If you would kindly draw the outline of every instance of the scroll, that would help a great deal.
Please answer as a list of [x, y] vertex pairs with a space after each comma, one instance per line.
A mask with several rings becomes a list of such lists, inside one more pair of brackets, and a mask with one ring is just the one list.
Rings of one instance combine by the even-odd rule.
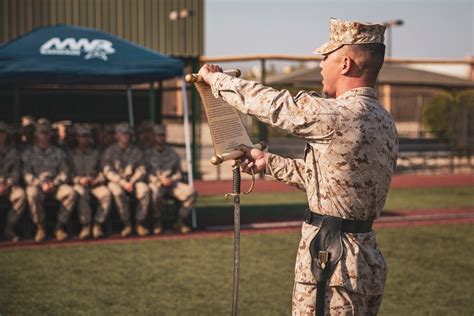
[[[214, 150], [215, 156], [211, 158], [211, 163], [216, 165], [228, 160], [239, 158], [243, 153], [234, 149], [239, 145], [243, 144], [247, 146], [262, 149], [266, 146], [263, 143], [253, 144], [248, 134], [236, 109], [227, 103], [222, 99], [214, 97], [212, 93], [211, 88], [198, 74], [190, 74], [185, 77], [187, 82], [193, 82], [200, 95], [208, 121]], [[240, 77], [240, 70], [230, 70], [223, 73], [236, 77]]]

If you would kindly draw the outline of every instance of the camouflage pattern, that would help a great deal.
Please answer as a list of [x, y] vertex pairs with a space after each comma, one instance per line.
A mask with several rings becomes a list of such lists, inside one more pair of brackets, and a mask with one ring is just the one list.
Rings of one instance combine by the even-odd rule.
[[[350, 292], [342, 287], [327, 287], [326, 291], [325, 314], [328, 315], [355, 315], [374, 316], [378, 314], [378, 311], [382, 302], [382, 295], [370, 296]], [[292, 316], [315, 316], [316, 284], [294, 282], [292, 304]]]
[[[152, 200], [155, 219], [161, 217], [160, 208], [165, 194], [169, 194], [173, 196], [181, 202], [181, 207], [179, 211], [179, 218], [187, 218], [190, 212], [194, 206], [196, 201], [196, 195], [193, 189], [187, 184], [180, 182], [182, 178], [182, 174], [180, 158], [174, 149], [166, 145], [161, 152], [155, 148], [151, 148], [145, 151], [145, 161], [147, 162], [149, 182], [149, 186], [152, 193]], [[166, 187], [162, 186], [159, 178], [164, 175], [171, 179], [172, 183], [171, 185]]]
[[7, 199], [11, 204], [11, 209], [9, 212], [6, 224], [13, 225], [17, 222], [24, 211], [26, 209], [27, 203], [25, 191], [19, 185], [21, 174], [21, 161], [19, 152], [12, 146], [8, 146], [4, 147], [0, 147], [0, 183], [8, 188], [0, 196], [0, 200]]
[[130, 222], [129, 197], [123, 189], [122, 184], [129, 181], [134, 187], [133, 193], [138, 201], [136, 212], [135, 214], [137, 222], [141, 223], [145, 220], [148, 210], [150, 202], [150, 194], [149, 189], [145, 182], [146, 170], [143, 159], [143, 153], [139, 148], [133, 145], [129, 145], [126, 149], [122, 150], [117, 144], [113, 144], [103, 152], [102, 163], [103, 173], [109, 182], [108, 187], [111, 192], [115, 202], [116, 207], [123, 222], [128, 224]]
[[[294, 99], [287, 90], [278, 91], [260, 84], [231, 77], [224, 74], [216, 74], [211, 86], [215, 97], [221, 97], [242, 112], [256, 117], [264, 123], [280, 128], [307, 140], [304, 159], [290, 159], [271, 154], [268, 161], [266, 173], [281, 181], [306, 191], [309, 207], [315, 213], [348, 219], [365, 220], [374, 219], [379, 216], [385, 202], [396, 160], [398, 149], [396, 128], [392, 119], [379, 103], [373, 88], [362, 87], [349, 90], [334, 99], [324, 99], [301, 91]], [[341, 287], [351, 293], [363, 295], [367, 298], [383, 294], [387, 271], [387, 267], [383, 257], [376, 244], [374, 231], [362, 234], [343, 234], [344, 255], [337, 265], [334, 273], [329, 282], [329, 287]], [[302, 227], [302, 237], [298, 251], [295, 270], [295, 282], [309, 284], [316, 283], [310, 268], [309, 245], [319, 228], [304, 223]]]
[[46, 194], [42, 190], [40, 185], [51, 180], [55, 187], [51, 195], [60, 202], [61, 206], [58, 213], [58, 224], [65, 225], [75, 205], [75, 201], [76, 197], [73, 188], [67, 184], [69, 171], [65, 153], [60, 149], [54, 146], [50, 146], [46, 149], [42, 149], [35, 145], [25, 150], [22, 155], [23, 167], [23, 176], [24, 180], [27, 185], [26, 191], [32, 217], [35, 224], [43, 224], [44, 220], [44, 201]]
[[[103, 224], [110, 210], [112, 199], [111, 194], [106, 185], [106, 180], [102, 173], [100, 163], [99, 150], [90, 148], [84, 151], [77, 148], [70, 152], [71, 161], [71, 165], [74, 177], [73, 176], [74, 189], [78, 197], [78, 206], [80, 221], [85, 226], [91, 222], [91, 217], [92, 211], [90, 205], [90, 194], [92, 193], [97, 199], [99, 203], [97, 211], [95, 215], [95, 223]], [[87, 177], [93, 180], [94, 185], [90, 186], [81, 185], [80, 180], [85, 177]]]
[[332, 18], [330, 20], [330, 37], [328, 42], [315, 50], [315, 53], [325, 55], [330, 53], [347, 44], [355, 45], [354, 44], [384, 43], [384, 34], [386, 26], [378, 24], [363, 23], [352, 21], [345, 21]]

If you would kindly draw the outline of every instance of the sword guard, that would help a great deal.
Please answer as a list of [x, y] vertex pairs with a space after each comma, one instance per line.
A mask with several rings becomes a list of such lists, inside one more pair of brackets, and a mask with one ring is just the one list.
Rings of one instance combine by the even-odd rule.
[[[250, 187], [247, 191], [239, 193], [226, 193], [225, 195], [225, 199], [227, 200], [231, 197], [250, 194], [253, 190], [255, 186], [255, 174], [252, 168], [251, 171], [252, 181]], [[235, 167], [233, 168], [240, 168], [240, 163], [237, 159], [236, 161], [237, 163]]]

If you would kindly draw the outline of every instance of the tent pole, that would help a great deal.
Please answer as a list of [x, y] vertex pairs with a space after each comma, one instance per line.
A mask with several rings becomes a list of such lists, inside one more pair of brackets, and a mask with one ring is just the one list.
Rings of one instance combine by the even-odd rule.
[[13, 121], [15, 124], [21, 121], [21, 117], [20, 100], [20, 89], [18, 88], [17, 87], [14, 91], [14, 95], [13, 114]]
[[[190, 138], [189, 121], [189, 117], [187, 100], [186, 83], [183, 77], [181, 82], [182, 90], [182, 101], [184, 121], [184, 129], [185, 143], [186, 157], [188, 173], [188, 182], [192, 189], [194, 189], [193, 180], [193, 172], [191, 158], [191, 143]], [[192, 213], [192, 227], [195, 228], [197, 227], [197, 223], [196, 212], [195, 208], [193, 208]]]
[[134, 119], [133, 106], [132, 91], [131, 86], [127, 86], [127, 101], [128, 105], [129, 123], [131, 128], [133, 129], [134, 127]]
[[156, 111], [155, 92], [155, 86], [154, 82], [150, 82], [149, 95], [149, 118], [152, 122], [156, 123]]

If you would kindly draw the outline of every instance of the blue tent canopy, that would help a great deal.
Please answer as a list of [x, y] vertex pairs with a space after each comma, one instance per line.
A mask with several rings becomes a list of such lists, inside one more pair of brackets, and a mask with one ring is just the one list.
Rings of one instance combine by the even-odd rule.
[[0, 85], [15, 85], [49, 83], [74, 84], [128, 84], [149, 82], [167, 79], [183, 75], [183, 64], [180, 60], [172, 58], [104, 32], [88, 28], [66, 25], [55, 25], [36, 29], [12, 41], [0, 46]]

